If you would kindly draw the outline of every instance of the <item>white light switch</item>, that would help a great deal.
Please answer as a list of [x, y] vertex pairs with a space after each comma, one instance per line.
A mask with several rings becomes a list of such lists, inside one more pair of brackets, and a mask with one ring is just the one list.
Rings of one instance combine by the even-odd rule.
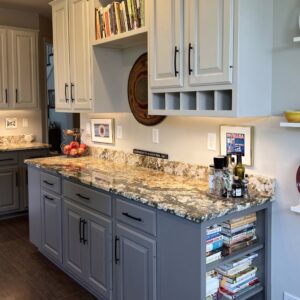
[[152, 132], [152, 139], [153, 143], [159, 144], [159, 129], [153, 129]]
[[28, 128], [29, 125], [28, 120], [27, 118], [23, 118], [22, 122], [23, 128]]
[[215, 133], [208, 133], [207, 147], [209, 151], [216, 151], [216, 140], [217, 138]]
[[123, 137], [123, 129], [121, 125], [118, 125], [117, 128], [117, 134], [116, 135], [117, 139], [122, 139]]

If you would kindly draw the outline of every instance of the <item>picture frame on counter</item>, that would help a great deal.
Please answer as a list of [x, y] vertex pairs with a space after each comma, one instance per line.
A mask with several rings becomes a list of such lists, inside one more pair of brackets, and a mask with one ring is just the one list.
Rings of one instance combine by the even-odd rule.
[[242, 160], [244, 165], [249, 166], [253, 166], [253, 146], [254, 126], [247, 126], [225, 125], [220, 125], [220, 151], [221, 155], [226, 155], [231, 153], [233, 155], [240, 153], [242, 154]]
[[92, 141], [97, 143], [114, 144], [114, 119], [91, 119], [92, 139]]

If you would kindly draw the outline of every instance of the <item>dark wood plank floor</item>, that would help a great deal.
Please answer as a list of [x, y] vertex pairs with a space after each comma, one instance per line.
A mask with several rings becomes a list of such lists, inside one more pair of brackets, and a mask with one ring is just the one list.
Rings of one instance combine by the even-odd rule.
[[67, 300], [90, 300], [95, 298], [81, 287], [74, 281], [53, 264], [37, 251], [37, 250], [29, 241], [28, 218], [25, 216], [7, 220], [0, 221], [0, 300], [35, 300], [44, 299]]

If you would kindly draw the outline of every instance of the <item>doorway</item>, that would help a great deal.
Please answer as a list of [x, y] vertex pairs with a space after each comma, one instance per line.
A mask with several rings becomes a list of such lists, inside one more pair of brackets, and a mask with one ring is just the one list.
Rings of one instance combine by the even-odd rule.
[[80, 128], [80, 113], [63, 113], [55, 111], [55, 88], [54, 65], [54, 59], [53, 44], [47, 40], [45, 43], [46, 75], [46, 85], [47, 103], [46, 107], [47, 113], [47, 130], [46, 134], [47, 136], [46, 140], [51, 146], [50, 151], [54, 154], [61, 154], [61, 145], [63, 141], [63, 130], [66, 129]]

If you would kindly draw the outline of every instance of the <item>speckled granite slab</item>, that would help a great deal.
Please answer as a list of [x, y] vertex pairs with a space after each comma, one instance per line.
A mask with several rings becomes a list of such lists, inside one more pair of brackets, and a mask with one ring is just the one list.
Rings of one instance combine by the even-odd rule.
[[53, 172], [77, 182], [110, 192], [167, 212], [197, 223], [216, 218], [237, 211], [241, 211], [250, 207], [261, 205], [274, 200], [274, 191], [275, 181], [268, 178], [251, 176], [250, 191], [251, 199], [225, 199], [208, 194], [207, 190], [208, 188], [206, 179], [197, 179], [186, 176], [177, 176], [133, 164], [129, 164], [121, 163], [117, 160], [114, 162], [110, 160], [98, 159], [92, 156], [80, 158], [68, 158], [62, 156], [58, 157], [53, 157], [29, 160], [26, 161], [27, 164]]
[[22, 135], [17, 135], [15, 136], [0, 136], [0, 152], [18, 151], [27, 150], [41, 149], [45, 149], [49, 148], [49, 145], [44, 143], [32, 142], [26, 142], [24, 138], [26, 136]]

